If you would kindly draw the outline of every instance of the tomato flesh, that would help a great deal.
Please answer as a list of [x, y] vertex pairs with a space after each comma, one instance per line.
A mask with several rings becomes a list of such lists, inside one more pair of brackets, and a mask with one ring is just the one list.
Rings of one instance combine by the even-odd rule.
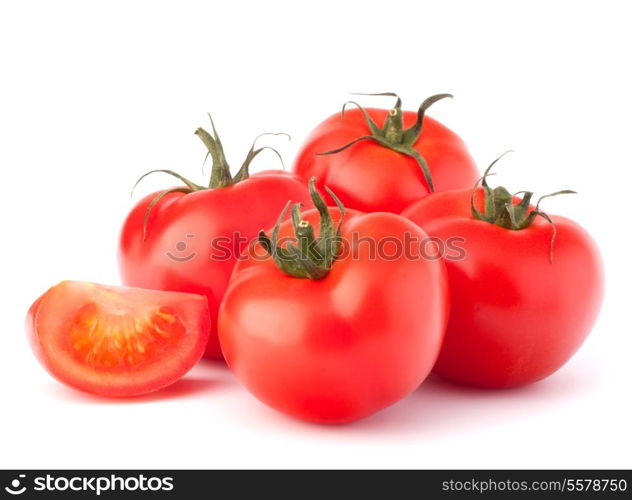
[[149, 309], [137, 318], [125, 313], [112, 313], [93, 302], [89, 302], [79, 310], [70, 329], [72, 351], [76, 359], [98, 369], [124, 370], [135, 367], [159, 356], [165, 351], [171, 350], [186, 333], [185, 329], [180, 319], [160, 306], [153, 310]]
[[148, 393], [170, 384], [182, 377], [201, 357], [208, 339], [210, 318], [205, 297], [199, 295], [98, 285], [93, 283], [65, 281], [51, 288], [32, 305], [27, 320], [27, 328], [34, 351], [47, 370], [55, 377], [66, 384], [81, 390], [105, 396], [123, 397]]

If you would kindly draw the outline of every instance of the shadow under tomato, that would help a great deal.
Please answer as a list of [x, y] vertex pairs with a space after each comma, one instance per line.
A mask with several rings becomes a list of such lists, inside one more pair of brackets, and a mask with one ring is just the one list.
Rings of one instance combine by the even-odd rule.
[[217, 380], [193, 377], [187, 377], [177, 381], [173, 384], [164, 388], [145, 395], [121, 398], [110, 398], [83, 392], [65, 386], [59, 383], [55, 383], [56, 388], [55, 391], [60, 398], [69, 401], [82, 403], [123, 404], [132, 404], [156, 402], [165, 400], [185, 398], [191, 396], [212, 391], [223, 385], [223, 382]]
[[220, 369], [229, 370], [228, 366], [226, 362], [223, 358], [202, 358], [198, 363], [198, 367], [202, 366], [203, 367], [210, 367]]
[[[590, 395], [596, 386], [601, 383], [598, 371], [594, 367], [575, 364], [571, 367], [565, 368], [546, 379], [523, 387], [499, 390], [471, 387], [453, 383], [432, 374], [416, 391], [403, 400], [363, 420], [344, 424], [322, 425], [295, 419], [279, 412], [258, 401], [245, 391], [233, 418], [250, 427], [261, 428], [264, 433], [272, 429], [286, 434], [290, 433], [303, 436], [307, 433], [327, 439], [376, 437], [381, 438], [409, 440], [413, 436], [422, 436], [429, 439], [438, 438], [448, 435], [460, 435], [486, 428], [531, 418], [536, 415], [559, 410], [575, 399]], [[226, 371], [231, 380], [225, 379], [228, 385], [239, 385], [227, 369], [215, 367], [207, 361], [207, 369], [212, 369], [214, 373]]]
[[544, 380], [521, 387], [509, 389], [486, 389], [460, 385], [432, 375], [410, 396], [396, 404], [370, 417], [343, 428], [347, 431], [362, 433], [369, 432], [379, 434], [383, 432], [390, 435], [428, 434], [433, 436], [445, 433], [460, 433], [501, 424], [505, 422], [527, 418], [536, 413], [542, 413], [559, 406], [590, 391], [597, 381], [593, 372], [574, 368], [561, 371]]

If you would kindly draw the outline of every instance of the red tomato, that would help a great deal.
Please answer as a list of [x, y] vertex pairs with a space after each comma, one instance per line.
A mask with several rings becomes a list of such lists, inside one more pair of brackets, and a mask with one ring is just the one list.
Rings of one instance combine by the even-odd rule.
[[[430, 372], [440, 348], [447, 316], [447, 290], [444, 266], [441, 261], [421, 259], [417, 248], [406, 258], [395, 250], [409, 236], [421, 240], [426, 236], [416, 225], [398, 215], [387, 213], [364, 214], [352, 211], [346, 215], [341, 228], [341, 238], [350, 244], [325, 273], [316, 273], [317, 279], [300, 278], [284, 274], [261, 248], [237, 264], [220, 310], [219, 321], [220, 342], [227, 362], [239, 380], [260, 400], [283, 413], [305, 420], [324, 423], [341, 423], [363, 418], [398, 401], [417, 388]], [[308, 210], [295, 227], [309, 232], [319, 220], [319, 210]], [[292, 221], [280, 225], [279, 239], [291, 236]], [[331, 208], [332, 226], [340, 221], [340, 209]], [[391, 242], [374, 255], [371, 243]]]
[[[242, 170], [232, 180], [225, 159], [214, 163], [210, 189], [198, 186], [185, 179], [188, 189], [151, 194], [140, 201], [129, 214], [123, 226], [120, 241], [119, 259], [121, 276], [124, 283], [131, 286], [202, 294], [207, 296], [211, 318], [211, 331], [205, 357], [221, 357], [216, 328], [217, 312], [237, 257], [262, 228], [274, 224], [279, 212], [289, 199], [311, 206], [308, 190], [298, 177], [281, 171], [269, 171], [250, 176]], [[207, 143], [213, 155], [224, 152], [212, 143]], [[248, 163], [260, 150], [251, 150], [247, 158]], [[203, 140], [208, 141], [209, 137], [202, 135]], [[207, 133], [200, 129], [197, 134]]]
[[[573, 221], [559, 216], [535, 216], [522, 230], [500, 226], [500, 220], [480, 220], [472, 215], [471, 205], [472, 189], [465, 189], [433, 194], [410, 206], [402, 214], [418, 224], [430, 235], [445, 241], [453, 237], [463, 238], [460, 245], [465, 252], [464, 258], [446, 258], [451, 296], [451, 310], [444, 343], [434, 371], [445, 378], [472, 385], [496, 388], [514, 387], [537, 381], [555, 372], [575, 353], [589, 333], [597, 317], [603, 297], [603, 269], [598, 249], [588, 233]], [[519, 224], [523, 217], [538, 209], [528, 204], [532, 193], [527, 193], [526, 212], [517, 210], [518, 204], [503, 188], [495, 188], [494, 193], [497, 202], [503, 195], [506, 200], [498, 204], [506, 223], [510, 223], [508, 213], [513, 210], [514, 220]], [[484, 210], [485, 188], [477, 190], [475, 205], [485, 219], [488, 215]]]
[[[332, 115], [314, 129], [300, 151], [294, 165], [294, 171], [306, 180], [315, 175], [319, 189], [326, 185], [335, 192], [346, 207], [368, 212], [383, 211], [398, 213], [413, 202], [432, 192], [429, 180], [433, 182], [435, 191], [471, 187], [479, 176], [477, 168], [462, 140], [448, 128], [424, 114], [426, 107], [445, 95], [438, 95], [425, 100], [419, 113], [401, 110], [400, 100], [392, 110], [376, 109], [353, 109], [345, 112], [344, 117], [339, 114]], [[337, 153], [322, 155], [352, 142], [361, 137], [367, 138]], [[422, 117], [420, 136], [414, 129], [420, 113]], [[365, 112], [374, 120], [373, 135], [367, 122]], [[427, 164], [429, 176], [424, 175], [422, 164]], [[383, 123], [385, 127], [381, 130], [374, 128]]]
[[162, 388], [178, 380], [194, 366], [203, 354], [209, 331], [209, 316], [205, 296], [100, 285], [86, 282], [64, 281], [50, 289], [33, 304], [27, 315], [27, 331], [34, 352], [45, 368], [58, 380], [77, 389], [104, 396], [121, 397], [140, 395]]

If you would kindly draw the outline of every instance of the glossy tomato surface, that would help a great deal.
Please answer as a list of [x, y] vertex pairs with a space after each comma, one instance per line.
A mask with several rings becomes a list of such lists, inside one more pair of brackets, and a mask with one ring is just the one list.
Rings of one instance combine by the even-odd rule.
[[[360, 419], [396, 402], [418, 387], [431, 370], [440, 349], [447, 317], [447, 290], [444, 264], [439, 260], [424, 260], [415, 249], [405, 259], [395, 248], [408, 234], [421, 240], [426, 236], [418, 227], [398, 215], [387, 213], [362, 214], [349, 211], [342, 226], [342, 239], [351, 243], [322, 280], [300, 279], [283, 274], [261, 250], [237, 264], [219, 314], [220, 341], [227, 362], [239, 380], [261, 401], [288, 415], [313, 422], [338, 423]], [[315, 209], [303, 213], [303, 218], [318, 228], [318, 215]], [[288, 221], [281, 226], [280, 238], [291, 236], [290, 225]], [[371, 242], [389, 241], [375, 254]], [[339, 219], [339, 210], [331, 209], [333, 220]]]
[[[294, 165], [294, 171], [306, 180], [313, 176], [317, 177], [317, 185], [321, 190], [326, 185], [333, 190], [346, 207], [368, 212], [383, 211], [398, 213], [415, 201], [427, 195], [430, 191], [419, 164], [412, 158], [384, 147], [371, 140], [362, 141], [338, 153], [322, 156], [316, 154], [336, 149], [359, 137], [370, 133], [362, 113], [356, 109], [346, 110], [344, 120], [339, 113], [331, 116], [313, 130], [300, 151]], [[434, 119], [425, 116], [421, 135], [413, 147], [424, 157], [428, 165], [436, 191], [472, 187], [479, 176], [477, 168], [464, 143], [455, 133]], [[389, 110], [368, 108], [366, 110], [378, 125], [383, 124]], [[411, 127], [415, 122], [417, 112], [403, 111], [404, 127]]]
[[443, 347], [434, 371], [445, 378], [472, 385], [496, 388], [514, 387], [533, 382], [548, 376], [565, 364], [581, 345], [591, 330], [599, 312], [603, 296], [604, 278], [600, 254], [590, 235], [576, 223], [564, 217], [551, 216], [557, 231], [551, 262], [550, 257], [552, 226], [539, 216], [530, 227], [519, 230], [510, 230], [470, 217], [470, 189], [431, 195], [409, 207], [402, 214], [418, 224], [429, 234], [444, 241], [454, 237], [462, 238], [463, 258], [446, 259], [451, 295], [451, 311]]
[[26, 323], [27, 333], [34, 352], [43, 365], [55, 378], [74, 388], [99, 395], [113, 397], [125, 397], [139, 395], [154, 391], [175, 382], [190, 370], [202, 356], [209, 334], [209, 315], [205, 296], [100, 285], [86, 282], [64, 281], [51, 288], [36, 301], [29, 310]]
[[227, 187], [198, 191], [188, 194], [170, 193], [153, 207], [148, 218], [145, 239], [143, 239], [143, 227], [146, 210], [157, 193], [144, 197], [132, 210], [124, 223], [120, 239], [119, 266], [123, 282], [127, 285], [163, 290], [188, 292], [207, 295], [211, 318], [211, 331], [205, 356], [213, 358], [221, 356], [216, 327], [217, 312], [235, 263], [240, 253], [262, 229], [273, 225], [287, 201], [301, 202], [309, 207], [313, 206], [306, 185], [296, 176], [279, 171], [269, 171], [253, 175], [248, 179]]

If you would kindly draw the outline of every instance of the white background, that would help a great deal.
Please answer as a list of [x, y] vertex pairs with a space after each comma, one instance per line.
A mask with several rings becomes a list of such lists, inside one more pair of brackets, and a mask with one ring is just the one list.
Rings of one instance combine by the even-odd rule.
[[[2, 172], [1, 318], [0, 351], [0, 467], [57, 467], [631, 467], [630, 257], [631, 104], [630, 49], [632, 42], [626, 2], [325, 2], [3, 2], [0, 8], [0, 168]], [[430, 113], [464, 137], [481, 168], [509, 147], [517, 152], [504, 160], [497, 179], [510, 187], [545, 192], [574, 187], [580, 195], [547, 200], [546, 209], [575, 218], [592, 232], [603, 252], [607, 268], [607, 296], [599, 322], [578, 355], [550, 379], [522, 389], [495, 392], [469, 389], [431, 379], [404, 401], [364, 421], [341, 427], [320, 427], [294, 421], [266, 408], [243, 390], [220, 363], [202, 363], [174, 387], [135, 401], [108, 401], [78, 393], [52, 380], [31, 356], [23, 331], [23, 317], [33, 298], [63, 278], [118, 283], [115, 254], [120, 223], [131, 206], [130, 187], [140, 174], [152, 168], [173, 168], [199, 181], [204, 150], [193, 132], [212, 111], [234, 167], [238, 166], [256, 133], [282, 130], [293, 134], [292, 144], [274, 138], [289, 164], [309, 129], [338, 109], [350, 91], [399, 91], [410, 110], [431, 93], [452, 92], [456, 99], [435, 104]], [[141, 187], [137, 196], [172, 182], [158, 176]], [[275, 157], [262, 155], [258, 168], [277, 166]]]

